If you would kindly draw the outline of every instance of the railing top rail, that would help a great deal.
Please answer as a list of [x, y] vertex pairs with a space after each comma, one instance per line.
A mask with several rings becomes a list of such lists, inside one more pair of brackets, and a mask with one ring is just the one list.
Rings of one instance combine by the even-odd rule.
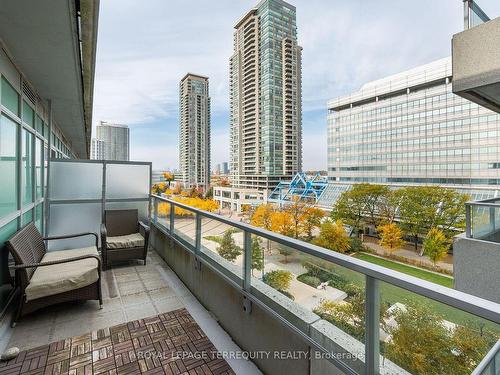
[[496, 206], [500, 207], [500, 197], [496, 197], [498, 198], [491, 198], [479, 201], [469, 201], [465, 203], [466, 205], [471, 206], [492, 206], [496, 207]]
[[500, 304], [430, 282], [358, 259], [289, 237], [241, 222], [216, 214], [198, 209], [176, 201], [153, 194], [152, 197], [187, 210], [205, 217], [219, 221], [239, 229], [268, 239], [349, 269], [375, 278], [382, 281], [459, 309], [496, 323], [500, 323]]

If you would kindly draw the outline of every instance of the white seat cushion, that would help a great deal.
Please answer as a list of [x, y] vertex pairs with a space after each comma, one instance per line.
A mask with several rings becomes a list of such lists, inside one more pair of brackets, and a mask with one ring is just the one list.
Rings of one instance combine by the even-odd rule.
[[139, 233], [135, 233], [133, 234], [119, 236], [107, 237], [106, 241], [107, 245], [107, 248], [112, 249], [118, 249], [138, 247], [144, 247], [144, 240], [143, 236]]
[[[99, 277], [97, 260], [93, 258], [90, 258], [81, 260], [65, 263], [39, 267], [34, 272], [29, 284], [25, 290], [26, 300], [28, 301], [81, 288], [89, 285], [97, 281]], [[47, 252], [40, 262], [46, 262], [64, 259], [85, 255], [98, 255], [97, 248], [94, 246], [91, 247], [58, 251]]]

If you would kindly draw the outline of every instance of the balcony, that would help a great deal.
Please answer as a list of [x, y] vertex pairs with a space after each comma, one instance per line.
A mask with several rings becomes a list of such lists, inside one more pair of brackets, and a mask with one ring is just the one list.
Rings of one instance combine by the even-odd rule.
[[[15, 360], [0, 363], [0, 373], [43, 372], [145, 373], [242, 374], [268, 373], [273, 374], [418, 374], [405, 369], [398, 359], [385, 351], [396, 336], [399, 312], [411, 307], [409, 299], [438, 311], [448, 329], [455, 329], [465, 321], [489, 331], [500, 332], [500, 306], [496, 303], [427, 282], [307, 243], [264, 230], [230, 218], [203, 211], [157, 196], [150, 196], [150, 163], [120, 163], [74, 160], [51, 160], [47, 204], [48, 235], [80, 231], [97, 231], [104, 208], [137, 208], [145, 221], [150, 218], [151, 244], [146, 265], [134, 260], [103, 271], [102, 282], [105, 308], [99, 311], [97, 302], [65, 303], [37, 311], [22, 318], [14, 329], [8, 328], [5, 318], [0, 342], [2, 347], [17, 346], [23, 351]], [[350, 325], [336, 324], [316, 307], [326, 300], [345, 306], [357, 306], [360, 310]], [[340, 283], [314, 288], [296, 278], [312, 267], [335, 276]], [[489, 374], [499, 345], [488, 341], [488, 348], [484, 348], [478, 374]], [[280, 291], [268, 278], [274, 271], [286, 271], [292, 275], [289, 288]], [[49, 248], [53, 251], [86, 244], [64, 241]], [[220, 250], [221, 239], [225, 234], [230, 244], [225, 253]], [[255, 252], [256, 243], [263, 252]]]

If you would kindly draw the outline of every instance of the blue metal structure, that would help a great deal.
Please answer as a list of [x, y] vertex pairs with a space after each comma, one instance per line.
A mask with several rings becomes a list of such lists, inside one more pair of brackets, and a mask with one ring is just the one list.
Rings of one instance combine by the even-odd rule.
[[277, 203], [281, 205], [291, 201], [294, 197], [298, 197], [300, 200], [304, 200], [310, 203], [317, 203], [328, 184], [327, 177], [322, 176], [318, 173], [313, 176], [308, 176], [302, 172], [298, 172], [291, 181], [281, 181], [275, 188], [268, 197], [268, 201]]

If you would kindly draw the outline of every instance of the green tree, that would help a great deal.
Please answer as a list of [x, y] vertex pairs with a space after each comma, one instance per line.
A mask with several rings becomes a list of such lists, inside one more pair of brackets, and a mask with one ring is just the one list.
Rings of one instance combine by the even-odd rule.
[[415, 250], [418, 250], [418, 244], [419, 236], [427, 232], [434, 227], [438, 227], [449, 236], [455, 229], [465, 227], [465, 203], [469, 197], [454, 190], [436, 186], [420, 186], [416, 187], [407, 187], [399, 189], [395, 192], [396, 198], [399, 204], [398, 211], [401, 225], [403, 230], [414, 238]]
[[338, 252], [343, 253], [350, 249], [350, 243], [349, 238], [345, 230], [342, 222], [339, 220], [336, 222], [326, 221], [322, 223], [320, 228], [320, 232], [318, 236], [313, 242], [315, 244], [322, 247]]
[[423, 250], [424, 254], [428, 256], [433, 263], [435, 268], [437, 263], [437, 262], [444, 258], [448, 251], [449, 247], [449, 242], [444, 233], [440, 230], [436, 228], [432, 228], [428, 233], [423, 243]]
[[232, 262], [240, 255], [242, 254], [242, 250], [235, 242], [232, 236], [233, 232], [231, 230], [227, 230], [223, 235], [216, 250], [220, 256], [229, 261]]
[[344, 191], [334, 205], [331, 215], [332, 219], [341, 221], [353, 227], [354, 231], [358, 234], [361, 230], [362, 226], [362, 220], [365, 213], [366, 195], [362, 185], [366, 184], [362, 184], [358, 185], [354, 185], [351, 190]]
[[279, 291], [286, 291], [289, 289], [293, 276], [291, 272], [284, 270], [275, 270], [269, 272], [265, 274], [263, 279], [266, 284]]
[[253, 270], [262, 271], [264, 268], [264, 253], [262, 248], [261, 245], [262, 240], [258, 237], [254, 236], [255, 237], [252, 237], [251, 249], [252, 253], [252, 276], [253, 274]]
[[284, 245], [279, 245], [278, 249], [279, 253], [285, 257], [284, 263], [288, 263], [288, 256], [292, 255], [293, 252], [292, 249]]

